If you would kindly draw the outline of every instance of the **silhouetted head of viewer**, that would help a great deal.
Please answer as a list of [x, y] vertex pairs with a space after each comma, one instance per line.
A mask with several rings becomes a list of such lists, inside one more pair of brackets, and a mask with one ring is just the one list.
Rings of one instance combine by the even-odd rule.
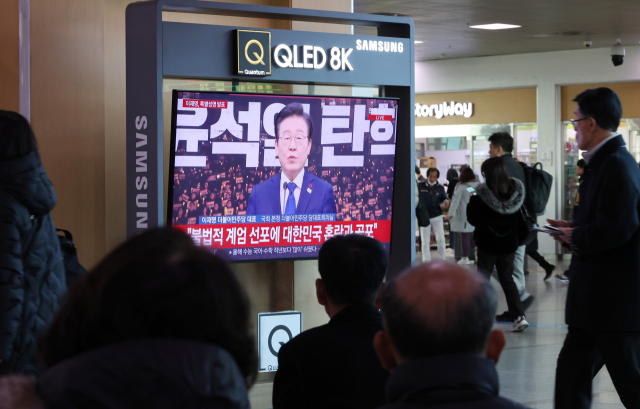
[[[91, 272], [72, 286], [61, 310], [40, 344], [41, 354], [49, 370], [41, 377], [39, 389], [45, 402], [54, 406], [81, 397], [89, 408], [103, 406], [133, 408], [136, 399], [144, 399], [147, 408], [155, 406], [191, 407], [209, 406], [206, 402], [225, 401], [235, 408], [248, 407], [247, 389], [253, 384], [257, 373], [257, 357], [254, 339], [250, 331], [250, 308], [247, 296], [227, 264], [209, 252], [196, 248], [188, 236], [175, 230], [159, 229], [146, 232], [127, 241], [102, 260]], [[111, 390], [119, 388], [130, 391], [113, 397]], [[111, 404], [100, 401], [106, 396]]]
[[30, 153], [37, 151], [38, 147], [36, 139], [34, 134], [26, 119], [22, 116], [14, 112], [0, 110], [0, 161], [7, 161], [16, 159], [25, 156]]
[[38, 336], [44, 331], [53, 319], [60, 299], [67, 290], [67, 282], [59, 241], [51, 214], [57, 202], [55, 190], [42, 164], [35, 136], [26, 118], [15, 112], [0, 110], [0, 354], [0, 376], [15, 373], [37, 373], [39, 369], [36, 357]]
[[287, 105], [274, 118], [276, 138], [275, 145], [276, 154], [281, 164], [282, 172], [286, 175], [289, 180], [293, 181], [303, 168], [311, 151], [312, 144], [313, 124], [310, 115], [304, 112], [303, 107], [300, 103], [295, 102]]
[[375, 239], [366, 236], [355, 234], [340, 236], [335, 236], [324, 243], [319, 251], [318, 267], [321, 278], [316, 280], [316, 294], [319, 303], [324, 306], [328, 316], [332, 317], [347, 306], [359, 304], [375, 304], [378, 293], [387, 271], [388, 261], [388, 255], [381, 243]]
[[381, 296], [381, 308], [385, 330], [376, 335], [375, 346], [384, 367], [391, 371], [406, 362], [448, 354], [470, 354], [489, 358], [497, 362], [502, 348], [505, 342], [503, 332], [492, 329], [497, 303], [497, 298], [495, 290], [486, 279], [479, 275], [454, 264], [438, 261], [420, 264], [386, 285]]
[[[498, 380], [495, 365], [505, 344], [504, 334], [499, 330], [492, 330], [497, 304], [496, 292], [490, 283], [481, 275], [454, 264], [441, 261], [436, 261], [418, 265], [387, 284], [381, 295], [381, 307], [384, 330], [375, 334], [374, 347], [384, 367], [393, 373], [386, 385], [387, 403], [396, 404], [393, 408], [416, 407], [429, 403], [429, 408], [435, 402], [441, 403], [436, 407], [449, 407], [446, 402], [457, 402], [450, 407], [477, 407], [463, 402], [484, 401], [483, 407], [522, 407], [498, 397]], [[488, 402], [496, 402], [508, 403], [508, 406], [491, 406]]]

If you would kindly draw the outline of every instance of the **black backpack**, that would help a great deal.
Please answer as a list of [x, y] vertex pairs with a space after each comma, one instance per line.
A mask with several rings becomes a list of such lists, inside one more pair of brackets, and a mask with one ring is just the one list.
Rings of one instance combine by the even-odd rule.
[[[531, 166], [528, 166], [521, 162], [520, 163], [523, 169], [525, 177], [526, 199], [527, 210], [534, 215], [538, 216], [543, 215], [550, 196], [553, 179], [552, 175], [542, 170], [542, 163], [536, 163]], [[538, 169], [538, 164], [541, 169]]]
[[87, 273], [87, 271], [79, 262], [76, 248], [73, 242], [72, 234], [66, 230], [57, 228], [56, 232], [62, 232], [65, 236], [58, 235], [58, 237], [63, 257], [67, 286], [69, 286], [76, 279], [80, 276]]

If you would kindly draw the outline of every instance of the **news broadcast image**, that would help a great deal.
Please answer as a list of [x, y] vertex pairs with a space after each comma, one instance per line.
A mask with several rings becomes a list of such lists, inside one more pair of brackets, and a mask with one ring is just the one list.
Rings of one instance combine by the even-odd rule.
[[171, 162], [172, 176], [169, 185], [169, 219], [172, 226], [186, 232], [197, 245], [210, 249], [218, 256], [233, 261], [316, 258], [322, 243], [334, 236], [354, 233], [375, 237], [390, 251], [396, 133], [398, 101], [393, 99], [294, 96], [173, 91]]

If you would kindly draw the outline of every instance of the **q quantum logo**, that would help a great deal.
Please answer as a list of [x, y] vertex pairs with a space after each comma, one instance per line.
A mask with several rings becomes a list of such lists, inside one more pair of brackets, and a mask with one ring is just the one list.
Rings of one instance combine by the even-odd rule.
[[271, 33], [266, 31], [237, 30], [237, 44], [236, 48], [238, 65], [238, 74], [254, 76], [266, 76], [271, 75]]

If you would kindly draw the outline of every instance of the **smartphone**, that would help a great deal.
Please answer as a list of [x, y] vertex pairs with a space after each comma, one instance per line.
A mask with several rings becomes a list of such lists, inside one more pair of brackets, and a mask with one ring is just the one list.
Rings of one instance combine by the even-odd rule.
[[472, 187], [470, 187], [466, 189], [471, 195], [475, 195], [476, 193], [475, 189]]
[[564, 233], [557, 228], [549, 225], [545, 225], [544, 227], [536, 227], [533, 229], [540, 232], [547, 233], [553, 235], [563, 235]]

